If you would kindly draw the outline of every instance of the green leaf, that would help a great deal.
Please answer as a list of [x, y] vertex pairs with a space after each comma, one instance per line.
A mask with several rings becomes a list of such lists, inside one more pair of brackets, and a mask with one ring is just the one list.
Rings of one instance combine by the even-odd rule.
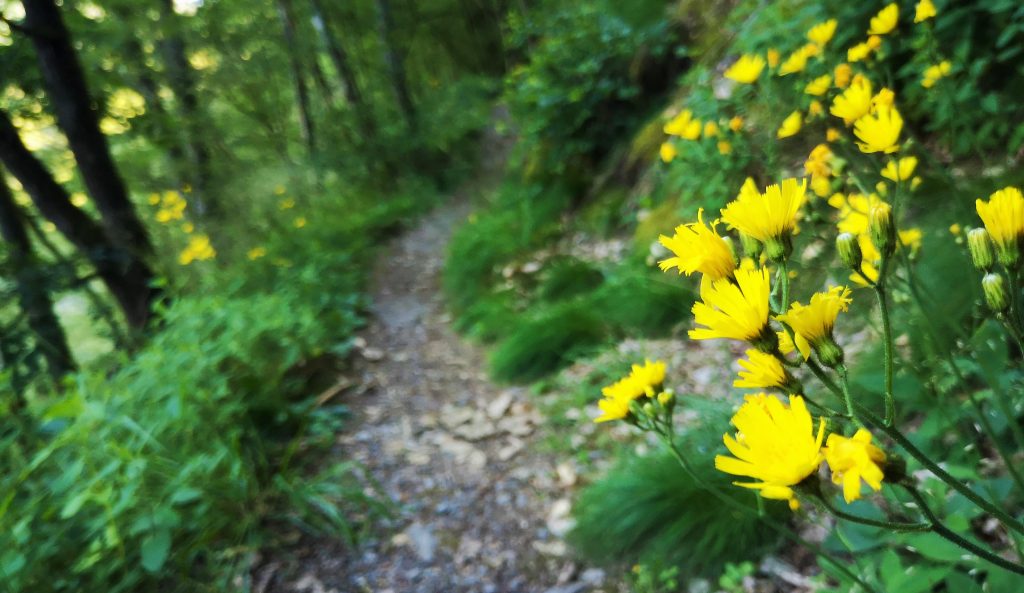
[[141, 555], [143, 568], [149, 572], [154, 573], [160, 570], [163, 566], [169, 554], [171, 542], [171, 535], [169, 530], [161, 529], [147, 535], [141, 545]]

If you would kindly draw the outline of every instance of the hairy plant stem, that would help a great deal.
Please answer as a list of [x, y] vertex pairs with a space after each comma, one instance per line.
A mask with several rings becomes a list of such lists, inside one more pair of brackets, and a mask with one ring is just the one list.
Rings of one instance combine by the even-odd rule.
[[915, 501], [921, 511], [931, 523], [930, 530], [967, 551], [995, 565], [1015, 573], [1024, 575], [1024, 567], [1020, 564], [1007, 560], [956, 533], [947, 527], [929, 506], [921, 493], [913, 485], [903, 484], [903, 486]]
[[866, 426], [862, 419], [859, 417], [857, 407], [853, 400], [851, 390], [849, 384], [848, 372], [844, 364], [840, 364], [835, 368], [840, 377], [840, 383], [842, 391], [842, 396], [847, 408], [847, 411], [850, 417], [858, 427], [864, 427]]
[[883, 336], [885, 375], [884, 391], [885, 405], [885, 422], [886, 426], [892, 426], [895, 420], [895, 400], [893, 391], [894, 369], [894, 344], [888, 304], [885, 276], [887, 271], [888, 257], [883, 256], [880, 268], [878, 282], [874, 284], [873, 288], [877, 298], [882, 322]]
[[718, 499], [733, 508], [749, 514], [758, 515], [759, 520], [776, 531], [786, 539], [803, 546], [831, 564], [841, 573], [861, 586], [866, 591], [873, 593], [879, 592], [850, 570], [843, 561], [833, 556], [821, 547], [807, 540], [782, 523], [773, 519], [766, 515], [760, 515], [758, 511], [740, 503], [706, 482], [698, 476], [678, 449], [675, 443], [674, 430], [670, 420], [664, 424], [665, 430], [656, 432], [691, 479]]
[[837, 517], [844, 520], [870, 526], [904, 532], [917, 532], [930, 531], [932, 528], [932, 523], [887, 521], [883, 520], [876, 520], [857, 516], [840, 510], [833, 505], [824, 494], [819, 493], [815, 496], [824, 506], [827, 510]]

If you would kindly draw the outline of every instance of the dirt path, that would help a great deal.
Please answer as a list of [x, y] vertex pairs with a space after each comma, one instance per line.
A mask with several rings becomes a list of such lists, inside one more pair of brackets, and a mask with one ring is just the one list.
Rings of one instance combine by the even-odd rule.
[[358, 339], [354, 375], [361, 387], [344, 395], [355, 416], [339, 439], [340, 455], [364, 464], [401, 511], [391, 527], [374, 530], [377, 538], [354, 550], [323, 548], [308, 551], [296, 578], [278, 590], [320, 593], [578, 593], [601, 590], [602, 572], [584, 569], [571, 559], [560, 537], [568, 528], [569, 499], [575, 476], [567, 466], [536, 451], [542, 435], [541, 418], [525, 388], [503, 388], [488, 381], [483, 353], [454, 334], [441, 297], [440, 278], [447, 243], [454, 228], [465, 219], [470, 209], [465, 200], [442, 206], [397, 240], [378, 259], [371, 294], [373, 317]]

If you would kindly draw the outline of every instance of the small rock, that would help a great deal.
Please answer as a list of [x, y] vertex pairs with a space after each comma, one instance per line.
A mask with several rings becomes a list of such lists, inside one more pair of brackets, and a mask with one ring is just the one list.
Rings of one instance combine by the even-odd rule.
[[405, 533], [413, 550], [420, 559], [424, 562], [429, 562], [433, 561], [436, 547], [436, 540], [430, 528], [416, 521], [406, 529]]
[[567, 546], [565, 542], [558, 540], [549, 542], [539, 541], [532, 542], [532, 547], [538, 552], [546, 556], [555, 557], [562, 557], [566, 555], [567, 551]]
[[530, 261], [523, 265], [521, 269], [523, 274], [533, 274], [537, 272], [541, 269], [542, 265], [539, 261]]
[[495, 420], [503, 416], [509, 408], [513, 400], [512, 393], [506, 391], [499, 395], [494, 399], [489, 402], [486, 408], [486, 412], [488, 417]]
[[352, 342], [353, 347], [360, 350], [366, 348], [367, 344], [366, 340], [361, 336], [357, 336], [359, 337], [354, 338]]
[[501, 431], [506, 432], [515, 436], [526, 436], [532, 433], [534, 429], [528, 417], [524, 416], [507, 416], [498, 421], [497, 428]]
[[571, 507], [571, 502], [567, 499], [559, 499], [554, 503], [549, 511], [546, 523], [549, 531], [555, 536], [560, 538], [565, 536], [575, 525], [575, 520], [570, 517]]
[[556, 472], [558, 476], [559, 485], [565, 488], [567, 488], [575, 485], [577, 481], [577, 472], [570, 462], [562, 462], [556, 466]]
[[471, 421], [455, 428], [452, 433], [468, 441], [477, 441], [494, 435], [497, 431], [495, 425], [487, 420], [482, 412], [478, 412], [472, 417]]
[[372, 362], [376, 362], [382, 360], [385, 355], [384, 351], [378, 348], [368, 347], [361, 350], [361, 354], [365, 360]]
[[442, 425], [449, 429], [454, 429], [454, 428], [470, 421], [473, 419], [475, 411], [469, 407], [457, 406], [446, 404], [441, 411], [440, 421]]
[[506, 445], [499, 449], [497, 453], [497, 456], [500, 461], [507, 461], [519, 453], [524, 448], [524, 442], [516, 437], [510, 437]]
[[589, 590], [590, 586], [586, 583], [576, 582], [547, 589], [544, 593], [583, 593]]
[[606, 578], [606, 574], [603, 569], [595, 568], [590, 568], [583, 571], [579, 578], [580, 581], [593, 586], [602, 586]]

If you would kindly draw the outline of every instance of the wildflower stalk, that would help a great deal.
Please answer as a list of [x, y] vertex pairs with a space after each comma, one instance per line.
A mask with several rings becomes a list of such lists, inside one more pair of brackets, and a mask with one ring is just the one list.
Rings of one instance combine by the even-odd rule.
[[921, 511], [931, 523], [930, 530], [967, 551], [995, 565], [1015, 573], [1024, 575], [1024, 567], [1020, 564], [1007, 560], [956, 533], [947, 527], [928, 505], [924, 497], [914, 486], [907, 484], [902, 485], [915, 501]]
[[841, 382], [842, 396], [847, 408], [848, 414], [858, 427], [866, 427], [865, 423], [859, 418], [857, 407], [854, 403], [849, 384], [848, 372], [844, 364], [840, 364], [836, 369], [840, 376]]
[[893, 351], [894, 347], [890, 315], [888, 310], [887, 293], [885, 279], [889, 258], [883, 255], [879, 271], [878, 281], [872, 285], [877, 298], [882, 322], [884, 349], [885, 382], [884, 387], [885, 409], [885, 425], [892, 426], [895, 419], [895, 400], [893, 391], [894, 359]]
[[811, 551], [819, 557], [833, 565], [836, 570], [859, 585], [866, 591], [872, 593], [878, 593], [878, 591], [850, 570], [843, 561], [833, 556], [826, 550], [802, 537], [783, 524], [739, 502], [725, 494], [699, 477], [679, 450], [675, 443], [673, 424], [669, 421], [664, 423], [664, 431], [655, 429], [655, 431], [668, 448], [680, 465], [694, 482], [724, 503], [735, 509], [745, 513], [759, 515], [759, 520], [776, 531], [785, 538]]
[[814, 495], [829, 512], [841, 519], [852, 522], [875, 527], [897, 531], [906, 532], [919, 532], [930, 531], [933, 523], [888, 521], [871, 519], [847, 513], [835, 507], [828, 499], [825, 495], [819, 492]]

